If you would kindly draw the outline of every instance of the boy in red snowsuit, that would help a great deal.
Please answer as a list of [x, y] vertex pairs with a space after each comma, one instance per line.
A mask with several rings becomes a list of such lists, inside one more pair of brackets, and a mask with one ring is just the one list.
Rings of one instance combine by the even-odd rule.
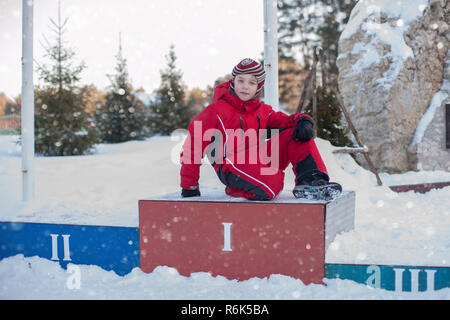
[[247, 57], [234, 67], [231, 80], [215, 87], [213, 102], [193, 119], [188, 129], [188, 134], [181, 155], [181, 185], [183, 197], [200, 196], [199, 177], [201, 160], [205, 154], [213, 166], [220, 180], [226, 186], [225, 193], [231, 196], [241, 197], [251, 200], [270, 200], [275, 198], [284, 187], [284, 171], [291, 162], [296, 179], [296, 186], [292, 192], [297, 197], [328, 200], [337, 197], [342, 189], [340, 185], [329, 181], [326, 168], [313, 139], [313, 120], [307, 115], [298, 113], [289, 116], [282, 112], [274, 112], [271, 106], [261, 103], [258, 97], [264, 88], [265, 72], [261, 64]]

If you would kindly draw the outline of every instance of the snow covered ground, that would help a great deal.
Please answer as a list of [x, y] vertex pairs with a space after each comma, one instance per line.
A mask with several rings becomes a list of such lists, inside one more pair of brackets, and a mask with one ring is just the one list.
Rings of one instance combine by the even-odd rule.
[[[16, 221], [98, 225], [138, 226], [138, 200], [150, 197], [179, 191], [179, 165], [175, 162], [182, 143], [181, 137], [155, 137], [145, 140], [112, 145], [99, 144], [93, 155], [77, 157], [35, 157], [36, 200], [28, 205], [21, 201], [21, 148], [15, 144], [18, 136], [0, 136], [0, 221]], [[162, 265], [149, 275], [137, 268], [123, 278], [96, 266], [79, 266], [81, 274], [81, 287], [72, 289], [67, 284], [69, 273], [55, 262], [35, 257], [28, 258], [19, 255], [0, 260], [0, 298], [5, 299], [234, 299], [450, 299], [450, 288], [431, 292], [391, 292], [373, 288], [347, 280], [325, 279], [326, 285], [304, 285], [301, 281], [280, 275], [273, 275], [267, 279], [255, 279], [239, 282], [211, 276], [206, 273], [197, 273], [189, 277], [180, 276], [174, 269]], [[326, 254], [326, 262], [450, 266], [450, 187], [419, 194], [413, 192], [395, 193], [386, 186], [427, 182], [450, 181], [450, 172], [434, 171], [411, 172], [393, 175], [382, 173], [383, 187], [377, 186], [375, 177], [371, 173], [357, 165], [349, 155], [332, 153], [333, 147], [327, 141], [316, 139], [317, 144], [326, 164], [332, 180], [340, 182], [346, 190], [356, 190], [355, 230], [337, 236]], [[209, 164], [201, 167], [200, 189], [223, 188]], [[285, 189], [292, 189], [295, 179], [289, 167], [286, 172]]]

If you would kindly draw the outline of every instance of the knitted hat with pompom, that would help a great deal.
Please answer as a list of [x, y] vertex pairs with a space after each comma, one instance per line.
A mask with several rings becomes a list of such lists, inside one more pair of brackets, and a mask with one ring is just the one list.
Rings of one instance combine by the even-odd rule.
[[230, 86], [234, 91], [234, 81], [236, 76], [242, 74], [250, 74], [255, 76], [257, 80], [258, 87], [256, 92], [256, 96], [260, 95], [263, 89], [265, 81], [265, 71], [263, 67], [260, 63], [249, 58], [246, 58], [241, 61], [233, 68], [232, 72], [232, 76]]

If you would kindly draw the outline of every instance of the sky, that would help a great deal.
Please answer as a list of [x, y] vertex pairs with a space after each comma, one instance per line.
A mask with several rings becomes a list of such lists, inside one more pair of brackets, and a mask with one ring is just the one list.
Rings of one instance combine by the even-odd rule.
[[[82, 73], [80, 85], [93, 84], [104, 90], [109, 84], [108, 74], [113, 74], [119, 45], [119, 33], [122, 40], [122, 54], [126, 58], [131, 81], [135, 88], [144, 88], [149, 94], [160, 85], [160, 73], [167, 65], [166, 56], [172, 43], [175, 47], [177, 58], [176, 66], [183, 72], [183, 82], [190, 88], [198, 87], [203, 89], [213, 84], [216, 79], [231, 72], [232, 68], [243, 58], [261, 59], [264, 48], [264, 21], [262, 0], [97, 0], [61, 0], [61, 8], [62, 18], [68, 18], [67, 31], [65, 38], [69, 47], [75, 51], [74, 64], [84, 62], [87, 67]], [[11, 97], [16, 97], [21, 92], [22, 20], [22, 0], [0, 0], [0, 92], [4, 92]], [[54, 40], [54, 35], [50, 28], [50, 18], [56, 21], [58, 14], [58, 0], [34, 0], [34, 66], [48, 62], [45, 56], [45, 39]], [[36, 71], [34, 77], [34, 85], [40, 84]]]

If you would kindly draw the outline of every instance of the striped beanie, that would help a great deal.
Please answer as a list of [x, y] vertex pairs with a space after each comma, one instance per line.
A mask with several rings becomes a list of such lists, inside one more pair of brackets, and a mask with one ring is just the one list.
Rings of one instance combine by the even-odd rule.
[[249, 58], [246, 58], [241, 61], [233, 68], [230, 86], [234, 91], [234, 81], [236, 76], [242, 74], [250, 74], [255, 76], [257, 80], [258, 86], [256, 93], [256, 97], [260, 95], [263, 89], [265, 81], [265, 71], [262, 65], [256, 61]]

